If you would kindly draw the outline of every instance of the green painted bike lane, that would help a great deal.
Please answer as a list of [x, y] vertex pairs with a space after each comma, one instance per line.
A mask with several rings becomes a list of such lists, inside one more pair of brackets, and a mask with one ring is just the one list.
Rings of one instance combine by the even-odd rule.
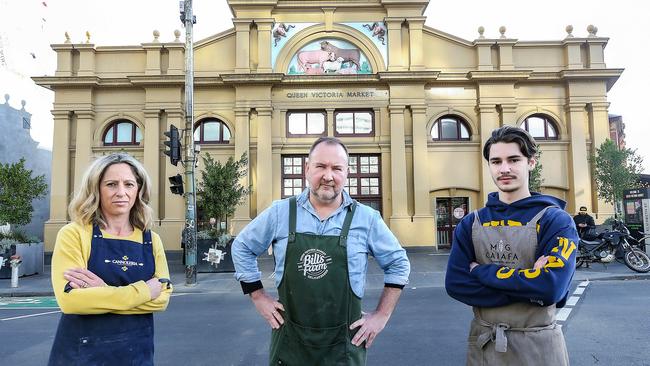
[[0, 310], [19, 309], [58, 309], [59, 307], [54, 296], [49, 296], [47, 297], [0, 297]]

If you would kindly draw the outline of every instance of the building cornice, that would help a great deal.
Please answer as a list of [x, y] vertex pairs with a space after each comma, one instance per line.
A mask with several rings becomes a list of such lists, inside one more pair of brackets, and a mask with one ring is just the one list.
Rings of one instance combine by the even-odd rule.
[[564, 70], [559, 73], [559, 77], [563, 80], [569, 81], [582, 80], [599, 80], [606, 81], [607, 85], [607, 91], [609, 91], [623, 73], [624, 69], [620, 68], [616, 69], [611, 69], [592, 69], [570, 70]]
[[467, 75], [467, 79], [480, 82], [516, 82], [525, 80], [529, 78], [533, 70], [510, 70], [508, 71], [470, 71]]
[[440, 71], [400, 71], [396, 72], [378, 72], [379, 80], [384, 81], [401, 81], [424, 82], [429, 82], [437, 80], [439, 75], [440, 75]]

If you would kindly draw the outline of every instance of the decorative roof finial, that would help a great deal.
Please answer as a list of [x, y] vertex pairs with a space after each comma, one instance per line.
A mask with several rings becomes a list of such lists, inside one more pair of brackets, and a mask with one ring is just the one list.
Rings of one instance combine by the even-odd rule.
[[90, 42], [90, 38], [91, 36], [89, 31], [86, 31], [85, 36], [86, 34], [86, 43], [89, 44]]
[[589, 26], [588, 24], [587, 30], [589, 34], [588, 37], [596, 37], [596, 33], [597, 33], [598, 29], [597, 27], [591, 24]]
[[180, 42], [180, 39], [181, 33], [177, 28], [175, 31], [174, 29], [174, 34], [175, 38], [174, 42]]
[[505, 34], [506, 30], [506, 27], [505, 26], [501, 26], [499, 29], [500, 34], [501, 34], [500, 38], [504, 39], [506, 38]]
[[154, 30], [153, 33], [154, 38], [153, 42], [155, 43], [159, 43], [159, 39], [160, 33], [158, 30]]
[[8, 104], [9, 98], [10, 100], [10, 96], [9, 94], [5, 94], [4, 96], [5, 100], [5, 104]]
[[572, 25], [567, 25], [565, 29], [565, 30], [567, 33], [566, 39], [567, 38], [573, 38], [574, 36], [572, 35], [573, 29], [574, 29]]
[[478, 27], [479, 39], [483, 39], [485, 38], [484, 35], [485, 28], [482, 26], [480, 26]]
[[21, 100], [21, 104], [22, 108], [20, 109], [24, 110], [25, 108], [26, 102], [25, 100]]
[[71, 43], [70, 36], [68, 32], [67, 31], [64, 33], [65, 37], [65, 42], [63, 43]]

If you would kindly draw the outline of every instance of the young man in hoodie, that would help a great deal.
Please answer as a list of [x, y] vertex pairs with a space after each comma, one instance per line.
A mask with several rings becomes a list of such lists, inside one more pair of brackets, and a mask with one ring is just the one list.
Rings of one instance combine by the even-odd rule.
[[468, 340], [467, 365], [569, 365], [569, 360], [562, 332], [555, 322], [556, 308], [564, 307], [575, 268], [575, 255], [579, 239], [571, 216], [563, 210], [566, 203], [554, 197], [529, 191], [529, 173], [535, 166], [536, 141], [524, 130], [509, 125], [493, 131], [483, 149], [483, 153], [498, 191], [489, 194], [486, 207], [467, 215], [456, 228], [446, 274], [446, 290], [451, 297], [473, 307], [474, 317], [471, 323]]

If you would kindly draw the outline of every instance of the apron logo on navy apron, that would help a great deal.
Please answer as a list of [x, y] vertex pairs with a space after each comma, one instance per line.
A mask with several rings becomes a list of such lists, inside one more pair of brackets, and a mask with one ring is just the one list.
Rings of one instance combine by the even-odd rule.
[[503, 240], [499, 240], [496, 244], [490, 243], [489, 245], [489, 249], [486, 250], [485, 256], [493, 262], [498, 264], [505, 265], [513, 265], [519, 261], [519, 257], [517, 253], [512, 251], [512, 246], [508, 243]]
[[307, 251], [303, 252], [298, 263], [298, 270], [304, 274], [302, 275], [309, 279], [322, 279], [328, 272], [328, 264], [332, 263], [332, 258], [323, 251], [318, 249], [308, 249]]
[[130, 261], [128, 256], [124, 255], [121, 259], [105, 259], [104, 261], [105, 263], [109, 263], [121, 266], [122, 271], [126, 272], [131, 266], [144, 266], [144, 263], [142, 263], [134, 261]]

